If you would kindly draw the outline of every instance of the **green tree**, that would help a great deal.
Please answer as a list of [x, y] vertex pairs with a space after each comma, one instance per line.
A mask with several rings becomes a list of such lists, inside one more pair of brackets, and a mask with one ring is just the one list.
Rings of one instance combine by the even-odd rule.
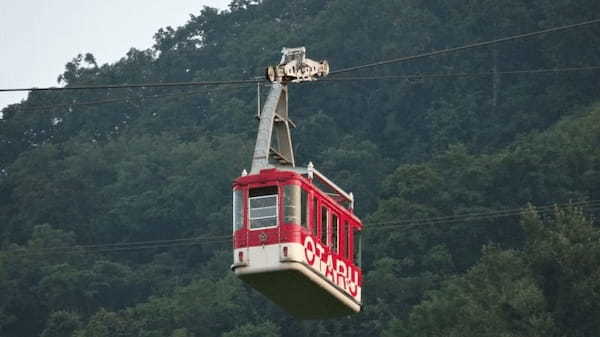
[[134, 324], [125, 316], [119, 313], [107, 311], [103, 309], [101, 309], [91, 317], [83, 329], [76, 330], [74, 334], [75, 337], [131, 337], [136, 336], [133, 328]]
[[441, 289], [430, 292], [427, 299], [414, 308], [405, 324], [397, 320], [393, 322], [383, 335], [390, 336], [541, 336], [553, 336], [555, 331], [552, 317], [547, 311], [546, 298], [536, 282], [534, 275], [528, 267], [526, 261], [519, 252], [509, 250], [503, 251], [495, 247], [488, 246], [484, 251], [481, 261], [463, 276], [447, 281]]
[[77, 313], [65, 311], [57, 311], [50, 314], [48, 318], [46, 327], [41, 333], [40, 337], [71, 337], [74, 331], [80, 327], [80, 317]]
[[221, 337], [277, 337], [281, 336], [279, 327], [271, 321], [267, 321], [265, 322], [256, 324], [248, 323], [240, 326], [231, 331], [222, 334]]
[[528, 238], [526, 250], [527, 254], [527, 259], [548, 303], [549, 309], [561, 335], [568, 336], [593, 336], [600, 333], [600, 322], [596, 319], [600, 314], [600, 296], [598, 289], [600, 282], [600, 231], [589, 218], [585, 216], [582, 209], [574, 207], [556, 208], [551, 219], [545, 220], [539, 215], [532, 211], [528, 213], [523, 222]]

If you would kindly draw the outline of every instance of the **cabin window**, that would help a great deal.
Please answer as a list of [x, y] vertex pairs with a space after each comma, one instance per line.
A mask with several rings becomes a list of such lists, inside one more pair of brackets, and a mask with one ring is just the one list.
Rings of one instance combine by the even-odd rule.
[[353, 256], [352, 249], [354, 249], [354, 246], [351, 246], [351, 244], [353, 239], [352, 234], [352, 230], [348, 224], [346, 221], [345, 226], [347, 238], [346, 242], [347, 246], [346, 251], [346, 258], [350, 260], [352, 260]]
[[318, 225], [317, 225], [319, 213], [318, 210], [318, 202], [317, 198], [316, 198], [313, 193], [313, 204], [312, 211], [313, 215], [312, 224], [312, 228], [313, 236], [316, 238], [318, 234], [317, 231]]
[[348, 251], [349, 247], [349, 243], [347, 239], [348, 235], [348, 221], [346, 220], [345, 219], [341, 225], [339, 235], [339, 251], [340, 255], [343, 254], [343, 257], [349, 259], [349, 255]]
[[362, 243], [361, 232], [356, 229], [354, 229], [354, 250], [353, 259], [354, 263], [360, 267], [361, 267], [362, 263]]
[[271, 187], [257, 188], [249, 190], [249, 211], [250, 229], [259, 229], [261, 228], [277, 226], [277, 204], [278, 198], [276, 185]]
[[321, 210], [321, 240], [322, 244], [327, 245], [328, 245], [328, 240], [327, 242], [328, 234], [327, 228], [328, 226], [328, 221], [327, 223], [328, 217], [328, 211], [326, 207], [322, 207]]
[[307, 218], [307, 192], [298, 185], [286, 185], [284, 191], [285, 202], [284, 206], [285, 212], [285, 222], [288, 223], [298, 224], [306, 228], [308, 227]]
[[243, 226], [243, 209], [242, 194], [242, 190], [234, 190], [233, 193], [233, 230], [235, 231], [241, 229]]
[[336, 214], [332, 214], [331, 222], [332, 230], [331, 228], [332, 234], [332, 241], [331, 245], [333, 252], [337, 253], [338, 251], [338, 218]]
[[300, 186], [296, 185], [286, 185], [284, 188], [284, 203], [285, 219], [285, 223], [300, 224], [301, 210], [301, 190]]
[[301, 226], [305, 228], [308, 228], [308, 195], [306, 190], [302, 189], [301, 190], [301, 205], [300, 209], [301, 217]]

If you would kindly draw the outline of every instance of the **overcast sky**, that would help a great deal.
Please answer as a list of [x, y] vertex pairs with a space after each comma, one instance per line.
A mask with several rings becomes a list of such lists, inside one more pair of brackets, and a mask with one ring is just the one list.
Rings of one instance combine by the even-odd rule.
[[[53, 0], [21, 0], [17, 1], [4, 1], [0, 7], [0, 88], [57, 86], [56, 78], [64, 71], [64, 65], [78, 54], [93, 53], [98, 64], [116, 62], [131, 48], [144, 49], [152, 47], [154, 34], [159, 28], [169, 26], [175, 27], [183, 25], [188, 21], [190, 13], [198, 15], [204, 5], [225, 10], [231, 0], [179, 0], [159, 1], [137, 0]], [[7, 105], [18, 102], [26, 97], [26, 93], [0, 93], [0, 110]]]

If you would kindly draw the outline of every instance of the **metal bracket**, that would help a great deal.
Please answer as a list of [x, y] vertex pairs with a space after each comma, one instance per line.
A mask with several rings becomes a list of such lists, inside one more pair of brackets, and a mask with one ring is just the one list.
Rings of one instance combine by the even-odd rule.
[[256, 174], [262, 169], [278, 167], [295, 167], [295, 163], [290, 130], [295, 124], [288, 117], [288, 93], [286, 84], [273, 83], [260, 115], [258, 131], [251, 170], [251, 174]]

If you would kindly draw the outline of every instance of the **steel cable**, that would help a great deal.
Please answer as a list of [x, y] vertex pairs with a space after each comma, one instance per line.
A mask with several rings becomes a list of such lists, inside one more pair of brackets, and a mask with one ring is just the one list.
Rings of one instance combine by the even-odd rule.
[[411, 61], [423, 58], [441, 55], [460, 51], [470, 49], [483, 47], [510, 41], [527, 38], [549, 33], [562, 31], [570, 29], [585, 27], [593, 24], [600, 23], [600, 19], [596, 19], [574, 24], [560, 26], [532, 32], [520, 34], [502, 38], [487, 41], [472, 43], [458, 47], [448, 48], [420, 54], [409, 56], [390, 59], [362, 65], [345, 68], [338, 70], [332, 71], [328, 74], [333, 75], [365, 69], [376, 67], [389, 64]]

